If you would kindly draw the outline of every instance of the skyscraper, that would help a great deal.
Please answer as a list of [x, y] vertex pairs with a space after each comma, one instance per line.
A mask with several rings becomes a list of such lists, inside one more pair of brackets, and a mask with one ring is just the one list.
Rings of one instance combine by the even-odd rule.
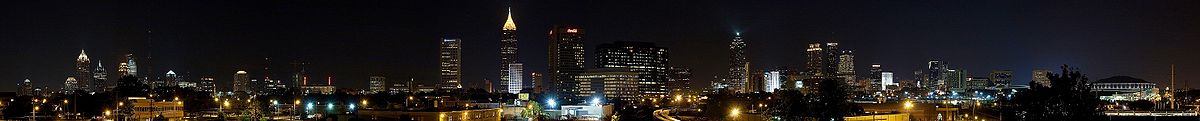
[[783, 81], [786, 77], [783, 76], [781, 71], [777, 70], [770, 70], [765, 72], [764, 73], [764, 91], [767, 92], [773, 92], [777, 90], [781, 89], [782, 83]]
[[212, 77], [202, 77], [198, 80], [200, 80], [198, 83], [198, 91], [211, 92], [216, 92], [217, 90], [216, 91], [215, 79]]
[[1048, 87], [1049, 87], [1053, 86], [1050, 84], [1049, 76], [1050, 72], [1049, 70], [1041, 69], [1034, 69], [1032, 72], [1032, 82]]
[[602, 98], [612, 100], [619, 100], [630, 101], [637, 100], [637, 97], [644, 97], [646, 93], [641, 92], [639, 86], [639, 73], [631, 71], [629, 68], [600, 68], [596, 69], [590, 69], [576, 78], [580, 84], [580, 91], [576, 95], [579, 97], [588, 97], [598, 99]]
[[64, 84], [63, 89], [62, 91], [68, 94], [72, 94], [73, 92], [77, 90], [81, 90], [82, 88], [79, 87], [80, 85], [77, 80], [74, 76], [68, 76], [65, 81]]
[[34, 88], [33, 84], [29, 79], [25, 79], [23, 82], [18, 84], [19, 89], [17, 90], [17, 94], [19, 95], [26, 96], [37, 95], [35, 94], [34, 93]]
[[125, 70], [123, 74], [120, 76], [137, 76], [138, 70], [136, 62], [136, 59], [132, 53], [126, 55], [126, 61], [123, 66], [124, 66]]
[[856, 78], [856, 74], [854, 70], [854, 56], [852, 50], [844, 50], [838, 53], [838, 60], [836, 65], [837, 67], [837, 71], [836, 73], [838, 78], [846, 82], [851, 88], [851, 90], [863, 92], [869, 90], [866, 88], [860, 88], [869, 84], [860, 83]]
[[[523, 80], [517, 80], [513, 81], [512, 79], [519, 79], [523, 73], [518, 72], [514, 75], [510, 70], [513, 64], [517, 63], [518, 57], [518, 43], [516, 29], [516, 25], [513, 19], [512, 14], [511, 8], [509, 8], [506, 18], [505, 22], [502, 27], [501, 33], [500, 54], [500, 87], [506, 88], [507, 92], [514, 93], [519, 93], [520, 89], [520, 85], [519, 83]], [[512, 91], [514, 82], [518, 83], [517, 84], [516, 91]], [[517, 76], [517, 78], [513, 78], [513, 76]]]
[[728, 78], [726, 81], [725, 87], [736, 92], [749, 92], [744, 89], [746, 84], [749, 79], [750, 71], [750, 61], [748, 57], [749, 56], [746, 51], [748, 50], [748, 42], [743, 39], [739, 32], [737, 32], [731, 42], [729, 47], [730, 51], [730, 58]]
[[440, 59], [439, 57], [440, 66], [441, 80], [440, 89], [462, 89], [461, 78], [461, 43], [460, 39], [448, 36], [443, 38], [439, 48], [440, 52]]
[[247, 72], [243, 70], [240, 70], [235, 73], [232, 83], [233, 81], [233, 92], [253, 93], [250, 88], [250, 80]]
[[[884, 72], [879, 72], [881, 73], [881, 77], [880, 79], [882, 83], [880, 89], [882, 91], [887, 91], [889, 90], [888, 86], [892, 85], [896, 85], [899, 86], [899, 84], [896, 84], [893, 77], [894, 76], [893, 72], [887, 71], [882, 71]], [[894, 88], [893, 90], [895, 90]]]
[[692, 74], [691, 69], [682, 67], [671, 67], [669, 73], [668, 86], [668, 90], [669, 88], [671, 94], [675, 95], [680, 94], [694, 94], [694, 90], [691, 89], [691, 82]]
[[110, 82], [116, 82], [114, 81], [109, 81], [108, 78], [108, 74], [106, 70], [102, 65], [102, 63], [99, 59], [96, 63], [97, 66], [93, 72], [92, 79], [88, 88], [93, 91], [96, 92], [107, 91], [107, 88], [111, 86]]
[[882, 91], [887, 87], [885, 87], [887, 83], [882, 82], [882, 75], [881, 75], [883, 70], [881, 64], [876, 63], [870, 65], [868, 78], [870, 78], [870, 86], [869, 86], [872, 91]]
[[956, 69], [948, 69], [944, 75], [945, 76], [944, 80], [946, 80], [949, 91], [958, 92], [965, 92], [969, 87], [969, 83], [967, 79], [967, 77], [964, 71]]
[[645, 42], [617, 41], [617, 42], [599, 45], [596, 52], [597, 58], [596, 68], [625, 68], [638, 73], [637, 77], [639, 81], [638, 91], [645, 96], [666, 96], [668, 89], [666, 83], [667, 82], [669, 57], [667, 48], [657, 46], [653, 43]]
[[548, 63], [549, 69], [547, 74], [548, 78], [547, 83], [550, 84], [548, 89], [552, 89], [552, 96], [555, 95], [561, 96], [569, 102], [576, 98], [571, 95], [579, 91], [577, 82], [574, 78], [584, 71], [585, 54], [584, 41], [585, 31], [579, 27], [570, 25], [556, 25], [549, 34], [548, 55]]
[[82, 49], [80, 54], [77, 58], [76, 63], [75, 74], [71, 75], [76, 79], [76, 85], [72, 85], [75, 87], [70, 87], [71, 89], [67, 91], [83, 90], [87, 92], [97, 91], [99, 90], [91, 90], [94, 89], [89, 86], [100, 86], [98, 85], [90, 85], [92, 80], [90, 77], [93, 77], [92, 73], [91, 63], [89, 58]]
[[923, 80], [917, 84], [924, 86], [926, 86], [922, 88], [931, 89], [943, 90], [947, 89], [946, 82], [943, 75], [948, 71], [947, 67], [942, 61], [936, 60], [930, 60], [926, 69], [923, 73], [925, 76], [925, 78], [919, 80]]
[[[837, 79], [836, 73], [838, 69], [839, 58], [838, 43], [831, 42], [821, 43], [812, 43], [808, 44], [806, 51], [807, 60], [806, 65], [808, 71], [807, 74], [811, 77], [805, 81], [813, 82], [820, 82], [825, 79]], [[851, 80], [838, 79], [845, 83]]]
[[997, 88], [1001, 88], [1001, 89], [1010, 87], [1011, 84], [1013, 80], [1013, 74], [1011, 70], [993, 70], [990, 75], [989, 78], [992, 82], [996, 89]]
[[530, 75], [531, 79], [530, 83], [532, 92], [536, 94], [540, 94], [544, 91], [546, 87], [542, 85], [545, 83], [544, 75], [535, 72], [531, 72]]
[[172, 70], [169, 70], [165, 75], [165, 77], [161, 80], [162, 84], [158, 85], [160, 86], [169, 87], [178, 86], [179, 82], [182, 81], [182, 78]]
[[370, 93], [377, 93], [386, 92], [387, 90], [386, 84], [387, 85], [386, 77], [380, 76], [371, 76], [369, 77], [370, 87], [369, 86]]
[[502, 87], [504, 87], [507, 93], [515, 94], [520, 93], [520, 92], [523, 88], [523, 64], [521, 63], [513, 63], [508, 65], [507, 72], [508, 77], [504, 83]]
[[299, 87], [306, 85], [307, 85], [308, 77], [306, 66], [309, 63], [298, 61], [291, 63], [293, 65], [294, 71], [292, 75], [292, 83], [291, 88], [295, 89], [299, 89]]

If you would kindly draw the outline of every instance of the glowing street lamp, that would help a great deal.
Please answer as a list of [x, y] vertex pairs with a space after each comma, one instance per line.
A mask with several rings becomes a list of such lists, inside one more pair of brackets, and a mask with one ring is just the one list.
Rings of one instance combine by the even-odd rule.
[[740, 109], [736, 108], [734, 108], [730, 110], [729, 115], [731, 117], [735, 117], [739, 116], [741, 112], [740, 113]]

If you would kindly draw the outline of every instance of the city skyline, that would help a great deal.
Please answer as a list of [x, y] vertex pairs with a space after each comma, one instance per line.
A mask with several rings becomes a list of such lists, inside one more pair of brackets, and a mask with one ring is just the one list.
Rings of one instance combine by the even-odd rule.
[[[252, 78], [262, 77], [262, 58], [272, 58], [282, 63], [271, 63], [273, 77], [289, 77], [291, 70], [286, 62], [300, 61], [309, 62], [308, 73], [316, 78], [334, 76], [336, 86], [366, 89], [370, 75], [383, 75], [393, 82], [413, 78], [426, 85], [437, 84], [437, 46], [443, 34], [458, 35], [462, 43], [462, 82], [465, 88], [482, 88], [482, 80], [499, 81], [499, 32], [510, 5], [515, 22], [522, 25], [518, 33], [520, 58], [516, 61], [524, 63], [525, 73], [546, 73], [547, 32], [555, 25], [578, 25], [589, 32], [584, 38], [585, 67], [594, 67], [596, 45], [618, 41], [652, 42], [671, 49], [671, 66], [688, 66], [695, 72], [693, 87], [705, 87], [712, 77], [728, 73], [728, 55], [710, 55], [727, 52], [730, 39], [737, 32], [752, 43], [749, 51], [752, 70], [781, 66], [803, 69], [804, 60], [803, 45], [832, 39], [841, 44], [839, 48], [855, 51], [855, 70], [861, 77], [872, 63], [882, 64], [900, 80], [915, 79], [909, 72], [923, 69], [928, 60], [942, 60], [973, 77], [985, 77], [993, 70], [1012, 70], [1014, 85], [1022, 85], [1030, 81], [1033, 69], [1054, 69], [1065, 63], [1089, 72], [1091, 80], [1123, 75], [1136, 77], [1159, 83], [1166, 82], [1169, 64], [1177, 65], [1178, 80], [1200, 87], [1192, 68], [1200, 68], [1200, 58], [1187, 53], [1200, 51], [1186, 45], [1197, 45], [1199, 27], [1195, 3], [1157, 2], [1170, 3], [1113, 10], [1102, 5], [1118, 3], [1089, 3], [1059, 8], [1048, 3], [1003, 2], [897, 3], [890, 2], [850, 3], [839, 2], [819, 3], [798, 2], [734, 3], [701, 1], [680, 5], [653, 2], [628, 5], [615, 1], [571, 2], [535, 2], [531, 1], [471, 3], [449, 1], [417, 4], [435, 4], [400, 9], [401, 3], [380, 4], [352, 3], [340, 7], [323, 6], [318, 3], [273, 4], [249, 2], [233, 2], [231, 6], [204, 7], [217, 4], [157, 3], [146, 1], [125, 1], [114, 3], [92, 4], [85, 2], [56, 6], [35, 2], [36, 6], [16, 6], [8, 8], [27, 11], [5, 13], [0, 25], [12, 27], [0, 30], [0, 50], [10, 56], [0, 61], [9, 71], [0, 75], [0, 91], [16, 91], [16, 84], [29, 78], [38, 86], [61, 87], [62, 81], [75, 72], [75, 59], [84, 49], [95, 66], [114, 71], [130, 52], [142, 68], [140, 75], [161, 75], [171, 69], [190, 80], [214, 76], [219, 89], [227, 89], [233, 79], [230, 74], [244, 68]], [[859, 5], [866, 5], [861, 8], [822, 7], [822, 5]], [[244, 20], [225, 20], [223, 16], [249, 18]], [[308, 18], [322, 16], [343, 17], [339, 18]], [[441, 11], [436, 13], [424, 13], [420, 11]], [[916, 8], [912, 6], [932, 6], [928, 8]]]

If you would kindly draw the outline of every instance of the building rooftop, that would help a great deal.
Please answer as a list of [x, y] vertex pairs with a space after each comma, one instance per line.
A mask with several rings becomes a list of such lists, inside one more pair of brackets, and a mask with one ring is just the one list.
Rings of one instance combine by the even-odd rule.
[[1101, 79], [1090, 83], [1151, 83], [1142, 79], [1126, 76], [1113, 76], [1115, 77], [1111, 77], [1103, 79]]

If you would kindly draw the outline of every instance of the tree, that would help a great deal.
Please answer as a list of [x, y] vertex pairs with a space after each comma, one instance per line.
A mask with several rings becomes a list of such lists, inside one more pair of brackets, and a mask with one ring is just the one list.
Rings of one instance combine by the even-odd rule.
[[1100, 100], [1093, 94], [1087, 84], [1087, 77], [1079, 72], [1076, 68], [1071, 68], [1065, 65], [1061, 67], [1063, 72], [1057, 74], [1051, 73], [1049, 77], [1052, 87], [1049, 87], [1031, 82], [1031, 87], [1028, 91], [1016, 93], [1014, 97], [1009, 101], [1005, 101], [1006, 105], [1003, 110], [1005, 117], [1012, 117], [1012, 120], [1059, 120], [1063, 119], [1078, 120], [1087, 120], [1094, 119], [1100, 115], [1098, 108]]
[[844, 81], [840, 81], [835, 79], [825, 79], [820, 82], [818, 92], [819, 96], [818, 105], [814, 106], [821, 110], [818, 114], [818, 118], [821, 119], [842, 120], [846, 116], [852, 114], [851, 110], [854, 106], [849, 102], [848, 89]]

